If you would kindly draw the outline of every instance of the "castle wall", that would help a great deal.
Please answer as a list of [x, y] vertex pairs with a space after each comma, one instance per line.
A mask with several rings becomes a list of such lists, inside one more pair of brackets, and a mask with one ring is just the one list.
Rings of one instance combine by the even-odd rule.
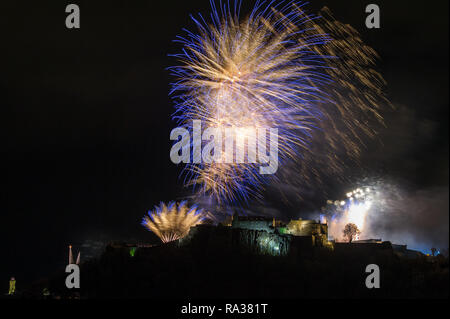
[[273, 233], [274, 232], [274, 228], [272, 226], [273, 222], [268, 220], [240, 220], [234, 219], [232, 223], [232, 227], [235, 228], [245, 229], [250, 230], [265, 231], [269, 233]]
[[315, 247], [329, 247], [320, 243], [315, 236], [295, 236], [287, 234], [283, 235], [276, 232], [269, 232], [262, 230], [258, 230], [238, 228], [234, 228], [222, 226], [216, 227], [212, 226], [200, 225], [191, 228], [189, 235], [178, 241], [182, 245], [191, 245], [194, 247], [203, 247], [201, 251], [217, 251], [230, 250], [277, 256], [295, 255], [298, 256], [307, 256], [312, 254]]
[[302, 236], [323, 235], [328, 235], [328, 228], [326, 224], [317, 223], [316, 221], [308, 220], [291, 220], [287, 225], [287, 233], [297, 236]]

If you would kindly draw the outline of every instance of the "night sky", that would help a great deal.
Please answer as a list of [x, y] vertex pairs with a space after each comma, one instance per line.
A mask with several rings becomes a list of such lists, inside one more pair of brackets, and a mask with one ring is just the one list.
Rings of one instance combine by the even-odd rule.
[[[92, 238], [147, 238], [151, 235], [139, 224], [142, 216], [157, 203], [176, 199], [190, 194], [179, 177], [181, 169], [170, 162], [169, 155], [171, 144], [169, 133], [175, 126], [170, 117], [173, 111], [173, 103], [168, 95], [171, 78], [166, 68], [175, 62], [168, 54], [178, 52], [179, 47], [171, 41], [183, 32], [182, 28], [194, 29], [188, 14], [209, 13], [209, 0], [191, 1], [72, 1], [81, 8], [81, 30], [70, 30], [65, 27], [65, 6], [72, 2], [36, 1], [2, 1], [0, 5], [1, 66], [0, 71], [0, 94], [2, 150], [0, 215], [0, 287], [4, 286], [11, 275], [24, 280], [31, 280], [50, 273], [65, 263], [66, 245]], [[364, 154], [365, 171], [400, 182], [417, 191], [439, 190], [448, 209], [448, 1], [334, 1], [316, 0], [307, 6], [309, 12], [315, 13], [323, 6], [328, 6], [338, 20], [350, 24], [362, 33], [362, 38], [381, 55], [379, 67], [387, 82], [389, 98], [398, 110], [385, 113], [387, 128], [381, 133], [381, 145], [370, 147]], [[365, 28], [365, 5], [374, 2], [381, 7], [381, 29], [371, 30]], [[304, 203], [305, 207], [317, 206], [324, 198], [311, 198], [312, 204]], [[345, 192], [339, 187], [333, 195], [341, 195]], [[448, 211], [443, 219], [448, 222]]]

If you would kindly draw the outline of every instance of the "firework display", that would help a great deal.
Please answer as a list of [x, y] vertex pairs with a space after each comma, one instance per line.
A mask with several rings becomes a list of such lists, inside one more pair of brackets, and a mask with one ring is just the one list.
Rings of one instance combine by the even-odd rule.
[[167, 205], [161, 202], [160, 206], [155, 207], [155, 210], [149, 212], [148, 215], [143, 218], [142, 225], [149, 230], [156, 234], [161, 240], [164, 243], [170, 242], [182, 238], [187, 235], [191, 227], [202, 223], [206, 215], [206, 214], [203, 210], [199, 210], [196, 206], [188, 207], [186, 202], [177, 203], [171, 202]]
[[[327, 200], [327, 206], [322, 209], [324, 215], [321, 215], [327, 223], [328, 221], [330, 235], [336, 239], [342, 239], [342, 229], [348, 224], [354, 224], [360, 230], [362, 235], [367, 235], [365, 232], [366, 228], [366, 224], [370, 210], [374, 206], [375, 196], [379, 197], [377, 192], [371, 187], [360, 187], [346, 194], [347, 198], [344, 200]], [[356, 239], [359, 239], [359, 233]]]
[[[308, 184], [319, 183], [323, 173], [340, 174], [347, 158], [353, 160], [359, 157], [364, 137], [373, 137], [376, 133], [371, 125], [383, 122], [379, 111], [382, 103], [386, 102], [381, 89], [384, 83], [380, 75], [373, 69], [376, 53], [361, 41], [357, 32], [350, 27], [335, 21], [327, 9], [322, 12], [323, 17], [308, 15], [301, 4], [293, 2], [274, 2], [258, 1], [248, 17], [240, 13], [240, 1], [230, 5], [222, 4], [218, 7], [212, 2], [211, 22], [207, 22], [202, 16], [194, 18], [199, 34], [188, 32], [187, 36], [176, 39], [183, 45], [182, 53], [177, 55], [178, 65], [169, 69], [176, 78], [172, 92], [176, 104], [175, 121], [187, 128], [192, 129], [192, 121], [201, 120], [204, 127], [213, 127], [222, 130], [229, 128], [277, 128], [278, 151], [280, 172], [269, 176], [259, 174], [257, 165], [251, 162], [239, 163], [223, 163], [219, 160], [212, 163], [194, 163], [186, 166], [187, 185], [200, 185], [199, 193], [211, 195], [219, 202], [231, 202], [261, 197], [263, 186], [269, 182], [273, 184], [290, 182]], [[318, 164], [326, 163], [327, 169], [317, 170]], [[246, 150], [236, 150], [242, 153]]]
[[[413, 308], [401, 304], [399, 309], [417, 311], [417, 300], [433, 300], [433, 305], [424, 304], [427, 313], [440, 307], [435, 301], [449, 299], [449, 186], [448, 1], [226, 0], [156, 1], [85, 1], [55, 2], [2, 0], [1, 116], [3, 129], [1, 227], [0, 302], [11, 303], [15, 317], [18, 300], [143, 300], [149, 316], [176, 318], [238, 317], [277, 318], [292, 312], [294, 318], [307, 313], [300, 301], [319, 316], [357, 313], [348, 300], [414, 300]], [[383, 307], [370, 307], [379, 310], [381, 319], [391, 314]], [[319, 300], [319, 312], [310, 301]], [[342, 299], [342, 310], [334, 305]]]

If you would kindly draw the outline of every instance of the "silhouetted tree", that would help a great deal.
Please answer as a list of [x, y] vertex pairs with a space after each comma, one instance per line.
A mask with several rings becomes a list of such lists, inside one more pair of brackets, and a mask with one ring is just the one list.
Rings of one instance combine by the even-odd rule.
[[347, 238], [349, 243], [351, 243], [354, 238], [361, 233], [357, 226], [356, 225], [352, 223], [348, 223], [343, 230], [344, 238]]

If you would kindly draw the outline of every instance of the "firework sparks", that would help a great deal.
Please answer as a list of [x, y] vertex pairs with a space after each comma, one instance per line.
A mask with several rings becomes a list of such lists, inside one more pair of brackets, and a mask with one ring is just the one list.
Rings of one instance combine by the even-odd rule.
[[[330, 234], [336, 238], [339, 239], [341, 232], [345, 225], [350, 224], [354, 224], [361, 231], [361, 235], [365, 233], [367, 219], [375, 199], [375, 192], [369, 187], [365, 187], [363, 188], [358, 188], [346, 194], [347, 199], [345, 200], [328, 201], [327, 213], [330, 215], [328, 219], [330, 220], [329, 226]], [[359, 240], [359, 233], [355, 238]]]
[[178, 203], [172, 202], [167, 205], [163, 203], [156, 207], [155, 210], [149, 212], [148, 215], [143, 218], [142, 225], [149, 230], [156, 234], [161, 240], [164, 243], [180, 239], [187, 235], [191, 227], [201, 224], [207, 214], [202, 211], [204, 210], [198, 210], [196, 206], [189, 208], [185, 202]]
[[[174, 98], [177, 104], [174, 119], [187, 128], [192, 129], [192, 120], [201, 120], [203, 126], [221, 129], [232, 128], [278, 128], [279, 163], [300, 162], [296, 169], [303, 183], [310, 183], [320, 175], [315, 167], [324, 161], [331, 172], [340, 173], [344, 157], [359, 157], [362, 134], [371, 136], [375, 134], [367, 124], [369, 118], [382, 121], [378, 109], [381, 93], [379, 88], [383, 83], [382, 78], [371, 68], [376, 54], [362, 43], [354, 30], [333, 20], [328, 12], [328, 18], [321, 20], [304, 12], [301, 5], [293, 3], [258, 1], [253, 10], [246, 18], [240, 18], [240, 4], [237, 0], [234, 7], [223, 5], [218, 9], [212, 1], [212, 23], [208, 23], [202, 18], [194, 19], [200, 34], [189, 33], [186, 38], [178, 38], [184, 47], [182, 54], [177, 55], [180, 65], [170, 69], [177, 79], [173, 86]], [[249, 195], [258, 198], [264, 184], [269, 181], [280, 182], [292, 179], [293, 171], [284, 171], [278, 176], [266, 177], [258, 173], [258, 166], [251, 163], [223, 164], [220, 160], [210, 164], [191, 164], [186, 167], [189, 185], [201, 185], [201, 193], [211, 194], [218, 202], [248, 199]], [[317, 147], [327, 146], [327, 151], [317, 151]], [[340, 36], [340, 40], [335, 40], [327, 34]], [[245, 153], [246, 143], [237, 152]], [[357, 90], [362, 84], [365, 89], [363, 93]]]

